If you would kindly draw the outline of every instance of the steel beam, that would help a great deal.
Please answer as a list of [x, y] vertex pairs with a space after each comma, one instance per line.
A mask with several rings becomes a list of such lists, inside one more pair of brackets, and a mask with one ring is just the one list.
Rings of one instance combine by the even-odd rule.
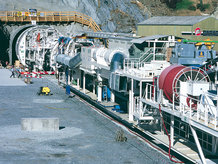
[[171, 145], [174, 146], [174, 117], [175, 116], [171, 115], [171, 120], [170, 129], [170, 133]]
[[85, 76], [85, 72], [83, 72], [83, 93], [85, 93], [85, 87], [86, 81]]
[[133, 117], [134, 103], [134, 98], [133, 85], [134, 81], [135, 80], [131, 79], [131, 89], [129, 91], [129, 121], [133, 121], [134, 118]]
[[200, 143], [198, 139], [198, 137], [194, 128], [190, 125], [190, 128], [191, 130], [196, 144], [200, 155], [201, 161], [203, 164], [206, 164], [206, 160], [203, 153]]

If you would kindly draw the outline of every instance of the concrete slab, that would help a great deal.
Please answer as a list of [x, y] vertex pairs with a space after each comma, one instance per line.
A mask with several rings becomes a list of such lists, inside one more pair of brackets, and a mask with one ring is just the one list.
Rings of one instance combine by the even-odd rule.
[[21, 121], [21, 129], [25, 131], [55, 131], [59, 130], [59, 118], [22, 118]]
[[21, 79], [17, 78], [10, 78], [11, 74], [11, 71], [7, 69], [0, 69], [0, 86], [26, 86], [26, 85]]

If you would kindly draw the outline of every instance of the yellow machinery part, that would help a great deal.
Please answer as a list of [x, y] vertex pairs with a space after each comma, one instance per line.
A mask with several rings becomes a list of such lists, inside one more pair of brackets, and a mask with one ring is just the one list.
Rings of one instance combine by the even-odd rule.
[[22, 16], [22, 12], [20, 11], [18, 11], [17, 14], [18, 17]]
[[[200, 46], [204, 44], [206, 45], [209, 50], [213, 48], [211, 47], [216, 43], [212, 42], [205, 42], [201, 41], [203, 42], [199, 42], [194, 45], [199, 46]], [[211, 40], [208, 38], [208, 39], [203, 40], [205, 41], [213, 41]]]
[[48, 87], [43, 87], [42, 89], [42, 93], [45, 93], [46, 95], [50, 93], [50, 88]]
[[25, 16], [29, 16], [29, 12], [25, 12]]

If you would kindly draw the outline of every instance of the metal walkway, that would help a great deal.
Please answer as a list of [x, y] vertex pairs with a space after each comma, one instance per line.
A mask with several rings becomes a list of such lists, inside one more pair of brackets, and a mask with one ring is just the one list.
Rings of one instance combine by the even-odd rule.
[[101, 29], [100, 28], [92, 18], [84, 14], [77, 12], [73, 11], [59, 12], [51, 11], [47, 12], [43, 11], [40, 11], [34, 14], [29, 13], [31, 12], [13, 11], [0, 11], [0, 18], [1, 22], [8, 23], [21, 23], [26, 22], [26, 23], [34, 21], [39, 22], [75, 22], [80, 23], [89, 27], [95, 32], [97, 31], [101, 31]]

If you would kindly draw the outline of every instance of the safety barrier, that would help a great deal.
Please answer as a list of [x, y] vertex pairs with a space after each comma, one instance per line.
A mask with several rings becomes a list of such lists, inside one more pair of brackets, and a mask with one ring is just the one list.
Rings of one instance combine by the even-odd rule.
[[97, 31], [101, 31], [101, 29], [100, 28], [92, 18], [84, 14], [78, 12], [72, 11], [59, 12], [51, 11], [46, 12], [42, 11], [39, 11], [35, 13], [19, 11], [0, 11], [0, 19], [1, 21], [6, 23], [11, 22], [11, 23], [18, 22], [22, 23], [23, 22], [30, 22], [34, 21], [39, 22], [75, 22], [80, 23], [89, 27], [95, 32]]
[[54, 75], [55, 73], [55, 71], [41, 71], [37, 72], [21, 72], [21, 74], [34, 74], [47, 75]]
[[[179, 103], [175, 101], [175, 97], [176, 97], [175, 93], [173, 93], [173, 103], [171, 104], [172, 108], [173, 109], [169, 108], [173, 111], [178, 111], [180, 112], [180, 116], [184, 116], [186, 118], [190, 120], [193, 120], [210, 128], [217, 130], [218, 122], [218, 115], [217, 106], [213, 104], [206, 93], [202, 94], [201, 96], [201, 100], [196, 99], [189, 96], [186, 96], [181, 94], [179, 95], [180, 99], [186, 99], [185, 103], [180, 100], [180, 102]], [[142, 97], [142, 101], [144, 100], [147, 102], [151, 102], [155, 104], [161, 103], [158, 100], [160, 96], [160, 93], [155, 86], [148, 83], [147, 82], [146, 87], [144, 93]], [[134, 109], [138, 112], [142, 112], [139, 110], [142, 110], [142, 105], [136, 107], [139, 109]], [[217, 99], [217, 96], [212, 98]], [[216, 111], [213, 113], [211, 112]]]

